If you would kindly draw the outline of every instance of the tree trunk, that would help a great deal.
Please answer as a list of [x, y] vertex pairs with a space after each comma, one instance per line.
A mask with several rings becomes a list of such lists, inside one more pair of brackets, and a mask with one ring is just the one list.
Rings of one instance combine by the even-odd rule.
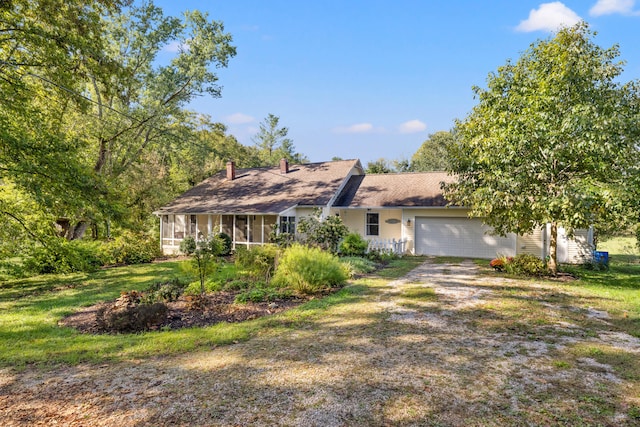
[[100, 145], [98, 153], [98, 158], [94, 166], [94, 171], [99, 174], [101, 173], [107, 161], [108, 153], [107, 142], [104, 138], [100, 138]]
[[69, 226], [64, 237], [68, 240], [78, 240], [82, 238], [90, 224], [91, 223], [85, 220], [80, 220], [77, 224], [73, 225], [69, 224]]
[[549, 255], [548, 268], [551, 273], [555, 275], [557, 272], [557, 245], [558, 231], [558, 227], [556, 222], [551, 222], [551, 228], [549, 244]]
[[66, 237], [69, 231], [69, 229], [71, 225], [69, 219], [65, 218], [58, 218], [56, 221], [58, 238], [59, 237]]

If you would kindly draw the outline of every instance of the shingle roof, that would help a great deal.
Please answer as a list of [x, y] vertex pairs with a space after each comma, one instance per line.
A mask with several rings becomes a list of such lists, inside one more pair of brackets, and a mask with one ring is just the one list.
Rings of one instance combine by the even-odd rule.
[[187, 191], [170, 203], [156, 211], [157, 214], [183, 213], [187, 214], [206, 213], [218, 214], [231, 213], [258, 214], [276, 214], [296, 205], [309, 206], [326, 206], [335, 195], [353, 167], [360, 164], [358, 159], [296, 165], [291, 165], [287, 174], [280, 174], [280, 167], [237, 169], [235, 180], [227, 180], [225, 170], [209, 178]]
[[335, 207], [428, 207], [447, 206], [447, 201], [441, 192], [441, 182], [450, 183], [456, 179], [445, 172], [425, 172], [417, 173], [380, 174], [353, 176], [351, 177], [334, 204]]

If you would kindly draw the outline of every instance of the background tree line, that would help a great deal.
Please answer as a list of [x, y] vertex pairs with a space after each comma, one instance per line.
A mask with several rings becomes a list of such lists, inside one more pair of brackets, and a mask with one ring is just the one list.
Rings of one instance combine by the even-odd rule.
[[[60, 237], [70, 242], [87, 236], [107, 238], [129, 230], [139, 235], [157, 232], [156, 221], [151, 212], [191, 186], [221, 169], [228, 159], [234, 159], [240, 168], [278, 163], [275, 157], [285, 157], [293, 161], [305, 160], [287, 137], [288, 128], [280, 126], [278, 117], [270, 114], [261, 127], [254, 146], [244, 146], [228, 133], [225, 126], [188, 109], [189, 102], [201, 95], [220, 97], [221, 91], [215, 69], [226, 67], [237, 51], [223, 24], [198, 11], [185, 12], [181, 17], [167, 16], [151, 2], [135, 2], [124, 0], [99, 0], [94, 2], [50, 0], [17, 0], [0, 3], [0, 257], [5, 260], [45, 248], [56, 255], [61, 249]], [[176, 51], [170, 59], [165, 59], [167, 46]]]

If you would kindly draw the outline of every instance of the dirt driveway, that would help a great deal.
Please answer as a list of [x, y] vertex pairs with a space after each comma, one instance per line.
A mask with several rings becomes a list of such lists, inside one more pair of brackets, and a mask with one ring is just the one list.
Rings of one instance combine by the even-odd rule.
[[611, 365], [598, 361], [599, 351], [626, 357], [640, 358], [640, 340], [615, 330], [607, 320], [607, 313], [575, 304], [575, 297], [550, 285], [478, 275], [477, 269], [470, 261], [459, 264], [433, 264], [430, 260], [400, 280], [374, 285], [362, 301], [330, 307], [324, 316], [313, 321], [266, 333], [246, 342], [197, 353], [126, 363], [67, 367], [50, 370], [35, 368], [20, 373], [0, 371], [0, 425], [63, 425], [94, 426], [220, 425], [363, 426], [413, 425], [438, 426], [541, 425], [640, 425], [640, 413], [636, 419], [632, 408], [640, 407], [636, 384], [618, 375]]

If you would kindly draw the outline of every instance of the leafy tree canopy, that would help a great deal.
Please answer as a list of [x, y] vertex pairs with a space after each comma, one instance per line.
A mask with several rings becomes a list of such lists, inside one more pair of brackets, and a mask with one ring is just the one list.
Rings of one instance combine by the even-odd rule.
[[446, 170], [449, 165], [447, 159], [447, 147], [454, 143], [454, 136], [451, 132], [445, 131], [439, 131], [429, 135], [427, 140], [425, 141], [411, 158], [410, 170], [415, 172], [430, 171], [441, 171]]
[[561, 29], [554, 37], [536, 42], [514, 63], [510, 61], [489, 76], [486, 90], [475, 86], [474, 91], [479, 101], [465, 120], [457, 122], [458, 141], [449, 149], [451, 161], [449, 171], [458, 175], [459, 181], [446, 187], [447, 196], [456, 204], [470, 207], [472, 215], [481, 217], [500, 234], [511, 232], [526, 233], [547, 223], [551, 224], [551, 252], [550, 269], [555, 270], [557, 231], [559, 225], [571, 230], [605, 222], [616, 222], [630, 216], [633, 208], [628, 202], [631, 189], [628, 184], [638, 172], [638, 147], [640, 107], [637, 82], [622, 83], [619, 78], [623, 70], [617, 46], [605, 49], [595, 44], [587, 24], [581, 23], [573, 27]]
[[[199, 95], [221, 96], [215, 69], [226, 66], [235, 53], [231, 37], [220, 23], [197, 11], [186, 12], [181, 18], [167, 16], [151, 2], [136, 4], [130, 1], [104, 0], [89, 3], [75, 0], [27, 1], [16, 0], [0, 4], [0, 134], [0, 182], [8, 183], [34, 200], [40, 209], [65, 220], [68, 238], [80, 238], [89, 224], [113, 220], [123, 224], [140, 226], [139, 219], [184, 188], [182, 182], [190, 183], [202, 177], [178, 172], [181, 167], [191, 167], [201, 158], [204, 171], [210, 171], [234, 144], [224, 132], [186, 109], [190, 101]], [[160, 52], [172, 50], [171, 58], [160, 60]], [[12, 212], [17, 218], [21, 212]]]
[[392, 162], [384, 158], [380, 158], [380, 159], [366, 163], [365, 172], [369, 174], [382, 174], [391, 173], [395, 172], [395, 170]]

